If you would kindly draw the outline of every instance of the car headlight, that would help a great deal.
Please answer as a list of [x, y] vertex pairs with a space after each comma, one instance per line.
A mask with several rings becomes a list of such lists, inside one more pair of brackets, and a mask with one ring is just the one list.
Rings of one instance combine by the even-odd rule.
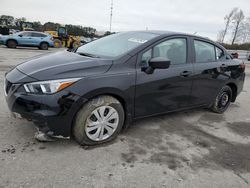
[[79, 80], [81, 78], [74, 78], [70, 79], [55, 80], [47, 81], [43, 81], [35, 82], [24, 84], [24, 88], [27, 93], [42, 94], [52, 94], [60, 91], [71, 85]]

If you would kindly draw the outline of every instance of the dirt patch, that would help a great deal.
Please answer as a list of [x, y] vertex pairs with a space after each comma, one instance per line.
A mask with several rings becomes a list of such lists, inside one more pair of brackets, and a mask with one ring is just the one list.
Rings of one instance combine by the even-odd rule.
[[132, 153], [131, 152], [129, 153], [122, 153], [121, 156], [123, 160], [127, 163], [133, 163], [138, 160], [136, 156]]
[[167, 152], [169, 151], [163, 151], [161, 152], [153, 152], [149, 159], [149, 161], [153, 163], [157, 163], [161, 165], [163, 164], [167, 164], [168, 168], [174, 170], [176, 170], [178, 168], [183, 167], [182, 162], [188, 160], [184, 157], [178, 155], [178, 154]]
[[217, 143], [217, 147], [213, 149], [211, 149], [209, 154], [204, 156], [203, 158], [196, 159], [191, 165], [194, 169], [201, 168], [224, 169], [231, 170], [238, 173], [245, 173], [250, 172], [250, 145], [248, 144], [225, 143], [220, 143], [222, 144]]
[[199, 120], [199, 122], [214, 123], [219, 123], [223, 121], [225, 121], [225, 119], [223, 115], [221, 114], [211, 113], [207, 112], [209, 113], [204, 113]]
[[16, 152], [16, 148], [12, 145], [10, 145], [10, 146], [2, 150], [2, 153], [7, 153], [14, 154]]
[[[131, 127], [126, 135], [129, 146], [129, 152], [122, 154], [122, 159], [127, 163], [135, 162], [138, 161], [142, 163], [156, 163], [160, 165], [166, 165], [170, 169], [175, 170], [178, 168], [182, 168], [185, 164], [195, 170], [201, 168], [208, 168], [220, 170], [226, 169], [231, 170], [238, 174], [244, 172], [250, 172], [250, 144], [242, 144], [230, 142], [205, 131], [202, 127], [196, 125], [210, 121], [213, 122], [221, 122], [226, 121], [222, 115], [206, 113], [197, 121], [197, 124], [193, 124], [183, 121], [178, 116], [170, 115], [151, 118], [147, 124], [147, 119], [137, 122], [136, 125]], [[243, 135], [250, 135], [250, 127], [249, 123], [243, 122], [230, 123], [229, 128], [238, 134]], [[152, 121], [156, 124], [160, 125], [160, 128], [155, 130], [146, 128], [143, 127], [150, 126]], [[191, 157], [186, 157], [185, 152], [190, 150], [195, 151]], [[181, 139], [173, 141], [173, 135], [177, 135]], [[186, 139], [190, 144], [184, 144]]]
[[250, 122], [236, 122], [228, 124], [228, 128], [232, 131], [242, 136], [250, 136]]

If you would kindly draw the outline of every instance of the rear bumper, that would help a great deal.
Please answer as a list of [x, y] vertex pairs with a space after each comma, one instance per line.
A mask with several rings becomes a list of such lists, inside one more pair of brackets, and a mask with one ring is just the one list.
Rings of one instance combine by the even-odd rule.
[[33, 121], [38, 128], [42, 131], [46, 133], [50, 133], [51, 135], [69, 137], [71, 134], [71, 127], [73, 120], [75, 114], [81, 106], [82, 102], [86, 102], [88, 100], [83, 99], [77, 95], [64, 91], [57, 93], [53, 95], [35, 95], [27, 94], [24, 90], [22, 84], [11, 84], [10, 88], [6, 92], [6, 100], [10, 111], [20, 114], [22, 117]]
[[48, 41], [49, 47], [54, 47], [54, 42], [49, 41], [49, 43]]
[[51, 46], [49, 47], [54, 47], [54, 43], [53, 43], [49, 45]]

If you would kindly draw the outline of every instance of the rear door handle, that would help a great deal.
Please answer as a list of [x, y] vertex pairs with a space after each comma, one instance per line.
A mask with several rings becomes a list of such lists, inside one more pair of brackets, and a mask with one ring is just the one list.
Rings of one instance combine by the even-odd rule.
[[187, 77], [192, 74], [192, 71], [182, 71], [184, 72], [180, 73], [180, 76], [185, 77]]

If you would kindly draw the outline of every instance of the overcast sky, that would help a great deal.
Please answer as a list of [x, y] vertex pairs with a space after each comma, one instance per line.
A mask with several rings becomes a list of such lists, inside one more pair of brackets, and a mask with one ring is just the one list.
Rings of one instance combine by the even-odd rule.
[[[246, 16], [250, 16], [250, 0], [113, 0], [114, 4], [112, 30], [115, 31], [138, 30], [144, 30], [147, 28], [153, 30], [166, 30], [193, 33], [197, 32], [198, 35], [205, 36], [215, 40], [217, 36], [218, 31], [223, 28], [224, 21], [223, 18], [233, 7], [238, 7], [242, 9]], [[63, 24], [74, 24], [94, 27], [98, 30], [109, 30], [110, 4], [111, 0], [0, 0], [0, 15], [3, 14], [11, 15], [15, 17], [25, 17], [31, 21], [40, 21], [44, 23], [48, 21], [57, 22]]]

